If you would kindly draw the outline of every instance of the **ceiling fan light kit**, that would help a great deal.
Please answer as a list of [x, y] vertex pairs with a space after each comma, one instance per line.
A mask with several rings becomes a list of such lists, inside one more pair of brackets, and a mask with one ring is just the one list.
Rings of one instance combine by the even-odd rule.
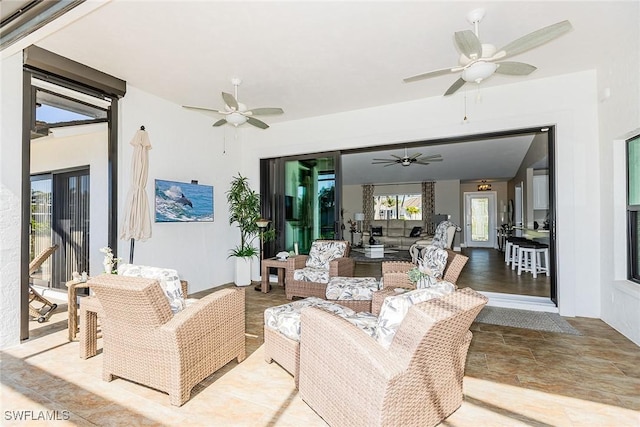
[[282, 114], [285, 112], [280, 108], [271, 107], [263, 108], [258, 108], [249, 110], [246, 105], [238, 101], [238, 87], [241, 83], [240, 78], [233, 78], [231, 81], [234, 87], [234, 95], [222, 91], [222, 96], [224, 103], [224, 110], [218, 110], [209, 108], [189, 106], [183, 106], [184, 108], [205, 111], [209, 111], [223, 115], [223, 118], [215, 122], [212, 126], [217, 127], [227, 124], [230, 124], [237, 128], [245, 123], [252, 125], [261, 129], [266, 129], [270, 127], [264, 122], [254, 117], [257, 115], [271, 115]]
[[404, 82], [411, 82], [438, 76], [462, 71], [460, 78], [454, 82], [444, 94], [446, 96], [453, 94], [468, 82], [480, 83], [495, 74], [519, 76], [527, 75], [536, 70], [535, 66], [525, 63], [509, 61], [496, 62], [532, 49], [550, 41], [558, 37], [572, 29], [571, 23], [567, 20], [556, 23], [527, 34], [517, 39], [498, 50], [493, 44], [481, 43], [479, 36], [479, 24], [485, 13], [485, 9], [479, 8], [468, 13], [467, 19], [474, 27], [474, 31], [469, 30], [459, 31], [454, 33], [455, 44], [460, 53], [458, 66], [428, 72], [405, 78]]

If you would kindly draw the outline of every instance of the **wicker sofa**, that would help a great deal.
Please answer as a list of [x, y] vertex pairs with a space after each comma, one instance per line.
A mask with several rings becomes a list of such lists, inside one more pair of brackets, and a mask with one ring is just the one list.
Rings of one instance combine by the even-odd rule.
[[243, 288], [223, 289], [206, 296], [174, 315], [158, 281], [151, 279], [104, 274], [90, 280], [89, 284], [100, 302], [104, 313], [103, 322], [103, 380], [110, 381], [116, 376], [146, 385], [169, 394], [171, 405], [180, 406], [189, 399], [192, 388], [221, 367], [235, 358], [240, 362], [245, 359], [245, 292]]
[[465, 362], [472, 335], [469, 329], [476, 316], [487, 302], [487, 298], [467, 287], [443, 297], [413, 305], [402, 322], [389, 348], [385, 349], [355, 326], [341, 318], [316, 308], [302, 310], [301, 319], [299, 390], [301, 398], [331, 426], [399, 426], [403, 425], [434, 426], [454, 412], [463, 402], [463, 382]]

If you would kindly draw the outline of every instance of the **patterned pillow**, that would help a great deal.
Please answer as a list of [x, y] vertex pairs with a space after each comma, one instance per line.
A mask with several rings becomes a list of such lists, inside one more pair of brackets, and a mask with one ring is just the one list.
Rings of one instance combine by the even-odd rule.
[[413, 237], [420, 237], [420, 235], [422, 232], [422, 227], [416, 226], [412, 228], [409, 237], [415, 238]]
[[118, 274], [123, 276], [136, 277], [141, 277], [151, 279], [156, 279], [160, 284], [170, 305], [171, 309], [174, 314], [184, 309], [186, 305], [184, 296], [182, 294], [182, 289], [177, 270], [129, 264], [120, 264], [118, 267]]
[[448, 254], [446, 250], [432, 245], [429, 245], [422, 250], [422, 258], [418, 260], [420, 270], [434, 277], [438, 278], [442, 278], [448, 257]]
[[346, 241], [313, 241], [306, 263], [307, 267], [329, 270], [330, 266], [329, 264], [332, 260], [343, 257], [346, 251]]
[[379, 344], [388, 349], [397, 331], [408, 311], [412, 305], [449, 294], [455, 291], [455, 286], [449, 282], [441, 281], [436, 285], [423, 289], [418, 289], [398, 295], [390, 296], [385, 299], [381, 308], [376, 326], [375, 337]]

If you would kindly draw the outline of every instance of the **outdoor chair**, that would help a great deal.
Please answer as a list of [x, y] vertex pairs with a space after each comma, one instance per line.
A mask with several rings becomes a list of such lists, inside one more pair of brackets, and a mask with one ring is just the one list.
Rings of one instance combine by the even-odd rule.
[[[53, 303], [44, 297], [29, 283], [29, 316], [35, 319], [40, 323], [45, 322], [53, 313], [57, 306], [57, 304]], [[45, 249], [32, 260], [29, 265], [29, 276], [36, 272], [53, 253], [58, 249], [58, 245], [54, 245]], [[36, 307], [33, 303], [36, 302], [43, 304], [39, 307]]]
[[291, 257], [287, 260], [285, 284], [285, 296], [290, 300], [294, 297], [306, 297], [313, 296], [324, 299], [326, 298], [326, 288], [330, 278], [337, 276], [352, 277], [354, 272], [355, 263], [353, 259], [349, 258], [350, 246], [349, 241], [339, 240], [317, 240], [312, 243], [309, 255], [302, 255]]
[[435, 426], [462, 405], [464, 371], [467, 353], [472, 336], [470, 326], [487, 301], [486, 297], [467, 287], [442, 297], [415, 304], [410, 307], [388, 348], [384, 348], [373, 338], [345, 319], [317, 308], [305, 308], [301, 313], [299, 392], [302, 399], [331, 426]]
[[245, 359], [245, 294], [243, 288], [228, 288], [213, 292], [173, 315], [168, 299], [157, 280], [108, 274], [104, 274], [92, 279], [88, 283], [98, 299], [103, 310], [103, 380], [110, 381], [116, 376], [145, 385], [169, 394], [171, 405], [180, 406], [189, 399], [192, 388], [220, 368], [235, 358], [240, 362]]
[[[416, 267], [416, 263], [405, 261], [389, 261], [387, 262], [382, 262], [382, 279], [384, 288], [391, 288], [402, 287], [412, 289], [416, 287], [410, 282], [406, 273], [412, 268]], [[455, 285], [461, 273], [469, 258], [461, 253], [455, 252], [449, 249], [445, 249], [447, 254], [447, 258], [442, 279], [452, 283]]]

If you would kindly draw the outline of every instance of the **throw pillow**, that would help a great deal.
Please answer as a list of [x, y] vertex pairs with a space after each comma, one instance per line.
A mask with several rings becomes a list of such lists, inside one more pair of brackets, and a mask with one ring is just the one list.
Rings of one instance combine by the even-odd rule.
[[182, 289], [177, 270], [129, 264], [120, 264], [118, 267], [118, 274], [123, 276], [136, 277], [140, 277], [158, 280], [165, 295], [174, 314], [184, 309], [186, 305], [184, 296], [182, 294]]
[[390, 296], [385, 298], [379, 314], [375, 332], [375, 338], [377, 342], [385, 348], [388, 349], [394, 337], [404, 318], [412, 305], [455, 292], [455, 286], [448, 282], [442, 281], [436, 286], [423, 289], [418, 289], [398, 295]]
[[418, 260], [419, 268], [422, 271], [437, 278], [442, 278], [446, 266], [448, 255], [446, 250], [435, 246], [429, 245], [422, 251], [422, 258]]
[[414, 227], [413, 227], [410, 233], [409, 237], [420, 237], [420, 235], [422, 232], [422, 227], [416, 226]]
[[382, 226], [378, 227], [372, 227], [371, 230], [371, 235], [374, 236], [382, 236]]
[[329, 270], [331, 261], [338, 258], [344, 257], [346, 250], [346, 242], [342, 241], [314, 241], [310, 249], [309, 256], [306, 262], [306, 267]]

